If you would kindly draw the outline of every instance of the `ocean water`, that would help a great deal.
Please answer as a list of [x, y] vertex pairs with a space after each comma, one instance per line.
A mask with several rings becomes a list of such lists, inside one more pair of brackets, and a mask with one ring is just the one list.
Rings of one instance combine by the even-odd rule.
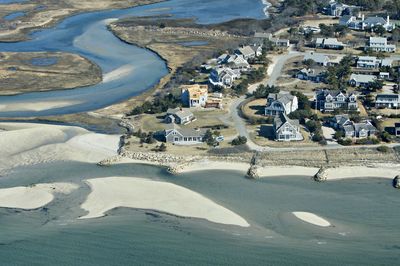
[[17, 18], [25, 16], [26, 13], [24, 12], [14, 12], [10, 14], [3, 17], [3, 19], [8, 20], [13, 20]]
[[[162, 168], [132, 164], [126, 164], [104, 168], [93, 165], [73, 162], [61, 162], [20, 168], [0, 180], [0, 186], [5, 187], [43, 182], [64, 181], [81, 184], [80, 189], [67, 196], [61, 196], [44, 208], [32, 211], [0, 209], [0, 249], [1, 265], [237, 265], [397, 265], [400, 248], [400, 233], [398, 226], [400, 215], [397, 209], [400, 203], [400, 193], [392, 188], [390, 180], [383, 180], [374, 178], [317, 183], [306, 177], [281, 177], [252, 180], [245, 179], [242, 173], [231, 171], [207, 171], [171, 176]], [[172, 215], [158, 213], [153, 211], [122, 208], [111, 210], [106, 217], [88, 220], [76, 220], [84, 211], [78, 208], [91, 190], [81, 182], [87, 178], [112, 176], [116, 175], [140, 177], [171, 182], [198, 192], [242, 216], [252, 225], [248, 228], [216, 224], [200, 219], [179, 218]], [[292, 211], [308, 211], [326, 218], [334, 226], [327, 228], [319, 227], [302, 222], [292, 215]]]

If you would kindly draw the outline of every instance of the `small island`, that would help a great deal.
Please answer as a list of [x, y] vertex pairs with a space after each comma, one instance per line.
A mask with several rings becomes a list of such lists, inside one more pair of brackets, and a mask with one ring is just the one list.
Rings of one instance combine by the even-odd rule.
[[100, 67], [83, 57], [75, 54], [56, 52], [28, 52], [24, 53], [2, 52], [0, 55], [0, 81], [2, 85], [0, 91], [0, 95], [13, 95], [31, 92], [71, 89], [81, 87], [93, 85], [102, 81], [102, 72]]

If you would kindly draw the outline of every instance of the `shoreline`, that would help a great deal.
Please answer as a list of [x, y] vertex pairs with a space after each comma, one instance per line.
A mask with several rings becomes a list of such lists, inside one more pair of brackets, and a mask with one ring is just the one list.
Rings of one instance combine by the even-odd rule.
[[[174, 162], [172, 163], [157, 161], [157, 159], [151, 158], [151, 153], [148, 153], [148, 158], [139, 159], [137, 158], [132, 159], [127, 156], [120, 155], [105, 160], [98, 165], [107, 166], [128, 163], [147, 165], [165, 168], [171, 174], [175, 175], [186, 174], [199, 171], [235, 171], [240, 172], [246, 175], [252, 166], [251, 164], [246, 162], [233, 160], [229, 161], [216, 160], [208, 158], [192, 158], [196, 162], [190, 161], [183, 161], [179, 163]], [[400, 165], [388, 164], [377, 164], [367, 165], [345, 165], [341, 167], [327, 166], [325, 172], [327, 181], [367, 178], [379, 178], [391, 180], [400, 173]], [[299, 176], [312, 178], [318, 173], [321, 168], [317, 167], [288, 165], [272, 166], [255, 166], [258, 177], [254, 179], [282, 177], [294, 177]], [[147, 155], [141, 155], [145, 157]]]

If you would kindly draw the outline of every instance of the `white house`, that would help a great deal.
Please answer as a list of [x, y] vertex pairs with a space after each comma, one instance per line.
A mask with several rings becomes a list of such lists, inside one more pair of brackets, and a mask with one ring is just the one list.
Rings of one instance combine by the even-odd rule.
[[387, 38], [381, 37], [370, 37], [367, 46], [364, 48], [367, 50], [371, 50], [377, 52], [395, 52], [396, 50], [396, 45], [390, 44], [387, 43]]
[[197, 145], [202, 143], [205, 135], [206, 131], [201, 129], [198, 130], [189, 128], [182, 128], [177, 125], [173, 124], [166, 126], [166, 128], [163, 132], [164, 140], [168, 143], [172, 143], [178, 145]]
[[375, 107], [380, 108], [399, 108], [400, 106], [400, 95], [396, 94], [379, 94], [376, 96]]
[[291, 120], [283, 113], [280, 114], [276, 116], [275, 115], [273, 126], [276, 141], [298, 141], [303, 140], [303, 137], [300, 131], [299, 122], [300, 121], [295, 120]]
[[278, 47], [282, 47], [286, 48], [290, 46], [290, 41], [287, 39], [271, 38], [270, 41], [275, 44], [274, 45]]
[[245, 71], [249, 70], [251, 67], [247, 60], [245, 59], [243, 55], [238, 55], [234, 54], [236, 55], [229, 55], [226, 59], [224, 63], [230, 68], [233, 69], [239, 69]]
[[171, 108], [167, 110], [167, 113], [165, 118], [165, 122], [169, 124], [187, 124], [195, 120], [195, 117], [193, 113], [188, 109], [184, 109], [180, 108], [172, 109]]
[[292, 95], [288, 92], [281, 92], [279, 93], [271, 93], [268, 95], [266, 108], [265, 109], [265, 115], [277, 115], [281, 113], [288, 114], [297, 110], [298, 108], [298, 101], [297, 97]]
[[320, 90], [316, 92], [315, 98], [316, 104], [316, 108], [322, 112], [331, 112], [337, 109], [352, 110], [359, 110], [358, 106], [357, 99], [356, 95], [352, 93], [350, 94], [346, 94], [340, 91], [324, 90]]
[[342, 57], [343, 56], [329, 56], [325, 54], [313, 52], [314, 51], [310, 51], [306, 53], [303, 60], [305, 61], [310, 60], [314, 61], [317, 65], [323, 66], [327, 67], [326, 66], [338, 65], [339, 64]]
[[370, 69], [380, 68], [379, 67], [381, 63], [381, 59], [380, 61], [377, 57], [371, 56], [359, 56], [357, 62], [357, 68]]
[[388, 15], [386, 19], [382, 17], [377, 17], [379, 16], [365, 18], [365, 17], [366, 16], [362, 15], [358, 18], [354, 16], [350, 16], [346, 15], [348, 16], [343, 16], [339, 21], [339, 25], [344, 25], [351, 29], [356, 30], [366, 30], [371, 29], [379, 25], [383, 27], [387, 31], [393, 31], [395, 28], [395, 24], [391, 23]]
[[338, 41], [337, 38], [317, 38], [315, 44], [316, 48], [329, 49], [335, 49], [339, 50], [344, 48], [346, 45], [342, 42]]
[[235, 52], [236, 54], [241, 55], [242, 55], [244, 59], [249, 60], [247, 59], [252, 59], [262, 54], [262, 46], [254, 44], [255, 45], [249, 45], [238, 48]]
[[305, 80], [315, 82], [317, 83], [322, 82], [325, 80], [326, 75], [326, 71], [322, 69], [318, 69], [312, 68], [309, 69], [303, 68], [296, 74], [296, 78], [303, 80]]

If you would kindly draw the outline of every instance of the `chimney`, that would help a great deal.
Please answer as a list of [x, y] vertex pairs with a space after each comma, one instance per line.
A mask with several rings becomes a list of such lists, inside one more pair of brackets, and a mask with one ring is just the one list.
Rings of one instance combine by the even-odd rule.
[[365, 19], [365, 15], [363, 13], [361, 17], [362, 23]]
[[385, 24], [389, 25], [390, 23], [390, 17], [391, 16], [387, 15], [387, 23]]

